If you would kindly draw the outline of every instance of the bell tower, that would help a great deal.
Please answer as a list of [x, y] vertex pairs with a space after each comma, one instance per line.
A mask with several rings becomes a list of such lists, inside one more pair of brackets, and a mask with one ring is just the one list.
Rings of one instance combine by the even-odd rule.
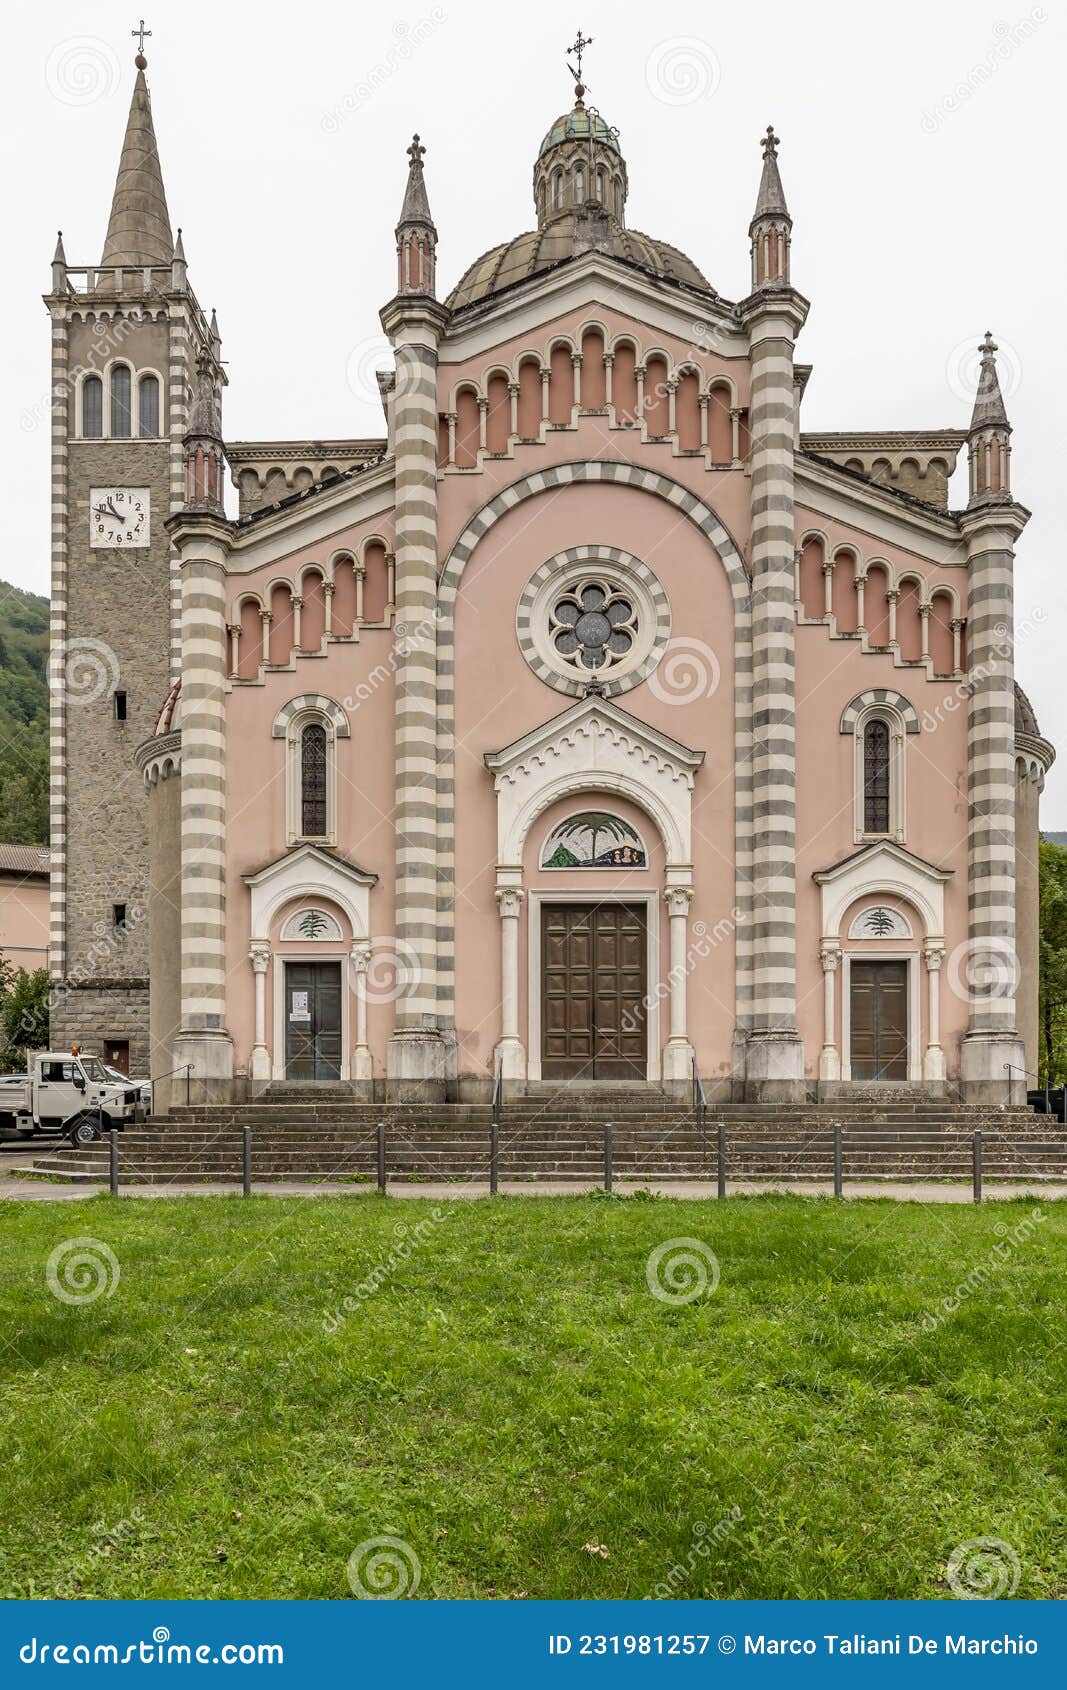
[[61, 236], [52, 263], [52, 286], [45, 298], [52, 330], [52, 605], [50, 647], [51, 924], [52, 1040], [59, 1048], [75, 1040], [144, 1076], [157, 1070], [148, 1044], [148, 857], [146, 797], [133, 752], [150, 735], [179, 664], [180, 574], [165, 520], [185, 499], [184, 439], [197, 360], [208, 359], [223, 383], [218, 342], [189, 285], [181, 231], [173, 235], [154, 128], [141, 31], [135, 79], [102, 256], [93, 264], [69, 264]]

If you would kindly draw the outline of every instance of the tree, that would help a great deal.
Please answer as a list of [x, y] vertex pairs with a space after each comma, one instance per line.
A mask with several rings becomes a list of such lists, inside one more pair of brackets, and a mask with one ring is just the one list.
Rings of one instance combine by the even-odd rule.
[[630, 837], [633, 831], [621, 820], [603, 812], [588, 811], [579, 813], [571, 817], [557, 829], [557, 836], [561, 842], [578, 837], [587, 830], [591, 835], [590, 862], [595, 863], [597, 858], [597, 842], [600, 835], [604, 833], [617, 840]]
[[47, 1048], [49, 1040], [49, 986], [47, 970], [43, 968], [30, 973], [20, 968], [12, 979], [11, 965], [4, 959], [0, 965], [0, 987], [4, 992], [0, 1008], [0, 1027], [2, 1031], [2, 1047], [0, 1051], [0, 1064], [6, 1072], [23, 1069], [26, 1050]]
[[1041, 1047], [1040, 1067], [1042, 1076], [1055, 1084], [1067, 1080], [1067, 848], [1044, 839], [1040, 843], [1039, 984]]

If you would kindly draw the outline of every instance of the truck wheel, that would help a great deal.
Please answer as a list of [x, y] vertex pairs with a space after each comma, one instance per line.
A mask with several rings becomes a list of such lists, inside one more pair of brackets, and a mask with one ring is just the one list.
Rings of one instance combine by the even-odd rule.
[[101, 1135], [95, 1117], [87, 1115], [82, 1115], [72, 1124], [68, 1135], [72, 1144], [77, 1145], [84, 1145], [97, 1141]]

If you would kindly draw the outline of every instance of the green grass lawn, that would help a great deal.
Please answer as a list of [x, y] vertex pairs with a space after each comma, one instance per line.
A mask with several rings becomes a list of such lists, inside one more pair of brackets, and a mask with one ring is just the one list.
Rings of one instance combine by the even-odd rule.
[[[958, 1544], [993, 1536], [1019, 1559], [1018, 1597], [1067, 1595], [1067, 1361], [1063, 1344], [1067, 1206], [1031, 1202], [972, 1207], [760, 1198], [713, 1203], [577, 1199], [432, 1202], [348, 1199], [95, 1200], [0, 1205], [0, 1595], [16, 1596], [352, 1597], [346, 1564], [357, 1546], [388, 1535], [407, 1569], [419, 1562], [421, 1597], [915, 1597], [949, 1594], [945, 1567]], [[122, 1274], [109, 1295], [69, 1304], [48, 1289], [48, 1257], [70, 1237], [94, 1238], [113, 1252]], [[651, 1251], [683, 1238], [700, 1240], [719, 1260], [719, 1286], [683, 1303], [652, 1295], [645, 1270]]]

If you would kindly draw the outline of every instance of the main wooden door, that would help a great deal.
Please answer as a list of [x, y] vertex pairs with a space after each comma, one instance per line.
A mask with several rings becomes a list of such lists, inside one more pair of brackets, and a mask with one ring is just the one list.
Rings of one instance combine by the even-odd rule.
[[860, 961], [853, 959], [850, 966], [850, 1063], [852, 1080], [880, 1080], [899, 1081], [908, 1079], [908, 964], [904, 961]]
[[647, 966], [645, 913], [643, 907], [617, 903], [585, 904], [542, 905], [542, 1075], [547, 1078], [645, 1078], [647, 1073]]
[[341, 962], [285, 962], [285, 1018], [286, 1078], [292, 1080], [337, 1080], [340, 1076], [342, 1033], [341, 1002]]

